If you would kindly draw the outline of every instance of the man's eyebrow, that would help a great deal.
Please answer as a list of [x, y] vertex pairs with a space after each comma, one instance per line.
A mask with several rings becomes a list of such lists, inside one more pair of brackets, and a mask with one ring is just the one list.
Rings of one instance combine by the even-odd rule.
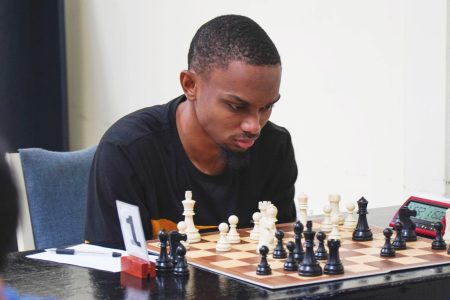
[[[228, 97], [230, 97], [244, 105], [250, 105], [249, 101], [247, 101], [236, 95], [232, 94], [227, 94]], [[273, 105], [280, 100], [281, 96], [280, 93], [277, 98], [273, 101], [267, 104], [266, 106]]]

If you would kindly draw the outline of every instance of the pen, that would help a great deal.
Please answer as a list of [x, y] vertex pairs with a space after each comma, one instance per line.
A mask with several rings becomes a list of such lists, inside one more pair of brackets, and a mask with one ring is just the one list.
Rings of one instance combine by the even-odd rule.
[[93, 254], [108, 255], [114, 257], [120, 257], [121, 255], [121, 253], [117, 252], [110, 252], [90, 251], [82, 250], [70, 249], [60, 248], [57, 248], [53, 249], [46, 249], [45, 251], [51, 252], [55, 252], [57, 254], [69, 255], [86, 254]]

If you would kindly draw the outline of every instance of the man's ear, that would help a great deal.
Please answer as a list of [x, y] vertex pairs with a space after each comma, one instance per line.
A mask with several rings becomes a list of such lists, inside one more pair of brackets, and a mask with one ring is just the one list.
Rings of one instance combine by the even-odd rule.
[[198, 79], [197, 74], [191, 71], [187, 70], [184, 70], [180, 72], [180, 83], [185, 95], [188, 100], [193, 101], [196, 99], [197, 81]]

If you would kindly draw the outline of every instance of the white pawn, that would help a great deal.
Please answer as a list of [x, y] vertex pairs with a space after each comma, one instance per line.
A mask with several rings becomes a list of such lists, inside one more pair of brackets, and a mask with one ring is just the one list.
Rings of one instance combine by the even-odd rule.
[[297, 218], [302, 224], [306, 224], [307, 220], [307, 205], [308, 199], [307, 195], [302, 193], [296, 199], [295, 203]]
[[341, 196], [338, 194], [330, 194], [329, 197], [329, 202], [332, 210], [331, 215], [338, 215], [339, 219], [339, 225], [342, 225], [344, 222], [344, 218], [340, 211], [340, 207], [339, 205], [341, 200]]
[[255, 212], [252, 216], [252, 218], [254, 222], [254, 226], [250, 234], [250, 239], [252, 240], [259, 241], [260, 231], [260, 225], [261, 213], [257, 212]]
[[231, 246], [227, 238], [227, 233], [229, 228], [227, 223], [221, 223], [218, 228], [220, 233], [220, 237], [217, 243], [216, 247], [216, 251], [225, 252], [225, 251], [229, 251], [231, 250]]
[[445, 217], [446, 221], [445, 232], [443, 236], [443, 238], [447, 244], [450, 244], [450, 209], [447, 209]]
[[228, 242], [233, 244], [240, 243], [240, 238], [239, 234], [237, 230], [237, 224], [239, 220], [237, 216], [233, 215], [231, 215], [228, 219], [229, 224], [230, 222], [230, 229], [227, 235]]
[[355, 204], [351, 202], [346, 203], [347, 215], [344, 222], [343, 228], [346, 229], [350, 230], [354, 230], [356, 226], [356, 218], [354, 214], [355, 206]]
[[341, 238], [338, 226], [339, 226], [339, 216], [337, 215], [333, 215], [331, 218], [332, 226], [332, 230], [330, 234], [329, 235], [328, 239], [331, 240], [331, 239], [340, 240]]
[[325, 232], [329, 232], [332, 230], [331, 213], [331, 209], [330, 205], [326, 204], [323, 208], [324, 216], [323, 223], [322, 221], [321, 231]]
[[[184, 234], [186, 233], [185, 231], [187, 227], [186, 223], [183, 221], [181, 221], [177, 223], [177, 227], [178, 231], [180, 234]], [[181, 242], [187, 250], [188, 250], [190, 246], [188, 241], [187, 240], [185, 241], [181, 241]]]

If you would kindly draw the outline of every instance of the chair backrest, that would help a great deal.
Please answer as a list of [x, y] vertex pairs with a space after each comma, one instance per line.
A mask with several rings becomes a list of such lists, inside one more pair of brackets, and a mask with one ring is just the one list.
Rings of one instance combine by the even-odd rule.
[[26, 190], [35, 246], [38, 249], [75, 244], [83, 242], [88, 180], [91, 163], [96, 150], [96, 146], [84, 150], [69, 152], [56, 152], [33, 148], [19, 150]]

